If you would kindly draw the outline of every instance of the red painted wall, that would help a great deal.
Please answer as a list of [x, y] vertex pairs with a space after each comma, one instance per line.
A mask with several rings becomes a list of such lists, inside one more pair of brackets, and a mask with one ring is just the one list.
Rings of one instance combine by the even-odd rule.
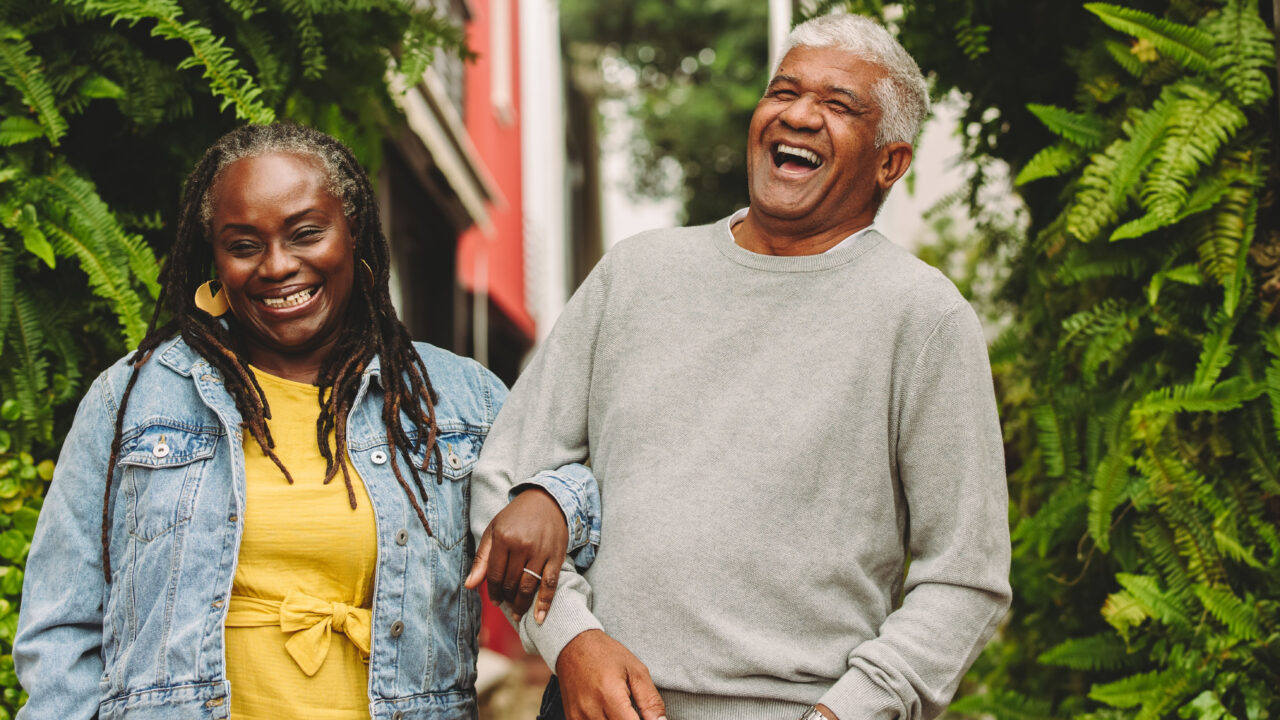
[[[465, 288], [475, 289], [475, 255], [487, 252], [489, 273], [488, 292], [494, 304], [532, 340], [534, 336], [534, 323], [525, 306], [522, 210], [518, 8], [518, 0], [475, 0], [475, 15], [467, 29], [468, 45], [479, 57], [466, 69], [464, 119], [466, 128], [484, 164], [499, 188], [505, 202], [489, 206], [494, 233], [489, 237], [473, 226], [459, 240], [458, 275]], [[495, 57], [491, 42], [492, 5], [505, 2], [510, 11], [510, 69], [512, 108], [507, 117], [500, 117], [492, 103], [493, 62]]]

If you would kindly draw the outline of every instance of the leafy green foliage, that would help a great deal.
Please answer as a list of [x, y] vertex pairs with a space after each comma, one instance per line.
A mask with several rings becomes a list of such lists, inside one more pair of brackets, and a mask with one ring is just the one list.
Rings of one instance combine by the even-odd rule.
[[143, 337], [159, 292], [157, 251], [165, 251], [176, 214], [181, 179], [208, 145], [239, 121], [265, 122], [281, 116], [315, 125], [346, 140], [366, 164], [377, 166], [382, 140], [402, 123], [387, 81], [387, 71], [419, 78], [437, 47], [458, 47], [461, 33], [433, 11], [398, 0], [60, 0], [46, 3], [0, 0], [0, 263], [0, 718], [11, 717], [24, 698], [9, 655], [19, 609], [23, 567], [54, 456], [87, 381]]

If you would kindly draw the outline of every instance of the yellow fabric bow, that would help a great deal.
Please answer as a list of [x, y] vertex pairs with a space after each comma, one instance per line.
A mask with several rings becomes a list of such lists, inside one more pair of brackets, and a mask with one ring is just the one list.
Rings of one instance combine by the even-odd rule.
[[285, 644], [286, 649], [302, 671], [308, 676], [313, 676], [323, 664], [329, 650], [333, 631], [343, 633], [361, 653], [361, 658], [368, 662], [371, 639], [371, 610], [351, 606], [341, 602], [329, 602], [298, 591], [291, 591], [282, 602], [232, 595], [226, 623], [226, 627], [260, 627], [278, 625], [283, 632], [292, 634]]

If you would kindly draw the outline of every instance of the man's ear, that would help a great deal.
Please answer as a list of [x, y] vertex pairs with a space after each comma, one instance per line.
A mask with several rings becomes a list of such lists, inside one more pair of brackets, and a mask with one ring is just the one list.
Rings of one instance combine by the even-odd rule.
[[877, 173], [877, 183], [882, 195], [886, 193], [899, 179], [905, 175], [911, 164], [914, 152], [911, 144], [906, 142], [893, 142], [885, 145], [880, 151], [880, 162]]

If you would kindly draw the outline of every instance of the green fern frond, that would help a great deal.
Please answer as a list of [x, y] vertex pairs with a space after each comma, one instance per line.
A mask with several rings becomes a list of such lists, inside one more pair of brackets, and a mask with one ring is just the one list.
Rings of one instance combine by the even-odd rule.
[[1223, 371], [1235, 356], [1236, 347], [1229, 342], [1236, 325], [1227, 318], [1215, 318], [1217, 327], [1203, 338], [1203, 343], [1192, 384], [1197, 387], [1208, 388], [1216, 382]]
[[1135, 658], [1121, 637], [1112, 632], [1104, 632], [1089, 637], [1069, 639], [1041, 654], [1036, 661], [1042, 664], [1070, 668], [1083, 671], [1112, 670], [1122, 669], [1131, 665]]
[[1190, 592], [1191, 580], [1185, 563], [1174, 540], [1172, 531], [1157, 515], [1146, 515], [1137, 522], [1135, 528], [1140, 544], [1146, 551], [1150, 559], [1158, 569], [1170, 593], [1180, 596], [1185, 596]]
[[1040, 506], [1034, 514], [1021, 520], [1013, 527], [1012, 540], [1020, 545], [1034, 547], [1039, 557], [1044, 557], [1051, 546], [1056, 535], [1065, 528], [1078, 521], [1081, 509], [1085, 504], [1089, 489], [1086, 484], [1068, 483], [1059, 486]]
[[1265, 380], [1266, 392], [1270, 401], [1272, 426], [1272, 430], [1277, 441], [1280, 441], [1280, 327], [1273, 327], [1263, 336], [1265, 348], [1271, 357], [1265, 369]]
[[154, 20], [156, 24], [150, 32], [153, 36], [186, 42], [192, 54], [177, 64], [179, 70], [200, 67], [212, 93], [222, 99], [220, 109], [234, 106], [236, 117], [255, 123], [264, 124], [274, 121], [275, 113], [258, 99], [261, 91], [252, 78], [238, 63], [231, 48], [227, 47], [225, 39], [214, 35], [209, 29], [194, 21], [183, 22], [183, 10], [175, 0], [83, 0], [83, 9], [96, 16], [109, 18], [112, 23], [125, 21], [134, 26], [144, 20]]
[[47, 387], [47, 362], [44, 356], [45, 345], [42, 324], [42, 312], [39, 304], [22, 287], [16, 287], [13, 296], [12, 326], [6, 338], [10, 352], [14, 353], [10, 365], [17, 398], [20, 404], [24, 419], [30, 422], [37, 422], [41, 420], [39, 409], [45, 404], [41, 402], [41, 396]]
[[125, 232], [108, 207], [98, 194], [93, 184], [66, 166], [60, 166], [42, 179], [46, 187], [58, 200], [58, 205], [67, 209], [75, 230], [80, 234], [90, 233], [98, 240], [97, 251], [107, 253], [120, 252], [135, 277], [144, 284], [153, 299], [159, 296], [158, 274], [159, 266], [153, 253], [140, 236]]
[[1218, 550], [1224, 557], [1228, 557], [1256, 569], [1263, 569], [1263, 565], [1258, 561], [1252, 548], [1245, 547], [1235, 537], [1215, 528], [1214, 537]]
[[992, 717], [998, 720], [1050, 720], [1054, 717], [1051, 704], [1047, 700], [1028, 697], [1012, 690], [992, 690], [985, 693], [966, 696], [952, 703], [948, 708], [948, 713], [956, 713], [975, 716]]
[[[1240, 219], [1240, 238], [1237, 242], [1236, 253], [1230, 275], [1224, 280], [1224, 301], [1223, 310], [1229, 316], [1234, 316], [1241, 301], [1245, 296], [1245, 289], [1252, 279], [1248, 266], [1247, 259], [1255, 232], [1259, 201], [1257, 194], [1249, 198]], [[1219, 229], [1220, 225], [1226, 223], [1226, 217], [1215, 217], [1215, 230]], [[1233, 230], [1236, 225], [1232, 223]]]
[[1098, 464], [1088, 502], [1089, 510], [1087, 524], [1089, 532], [1101, 551], [1106, 552], [1110, 550], [1110, 533], [1113, 510], [1126, 499], [1130, 476], [1129, 469], [1133, 466], [1133, 461], [1126, 449], [1122, 446], [1114, 449]]
[[1126, 137], [1115, 140], [1101, 153], [1093, 155], [1090, 163], [1080, 175], [1075, 196], [1067, 211], [1067, 231], [1085, 243], [1098, 236], [1104, 228], [1114, 223], [1129, 204], [1132, 194], [1155, 152], [1172, 115], [1175, 111], [1176, 94], [1167, 86], [1148, 111], [1138, 113], [1134, 121], [1128, 121], [1122, 126]]
[[1134, 408], [1133, 414], [1138, 417], [1148, 417], [1158, 414], [1169, 414], [1183, 412], [1226, 412], [1237, 409], [1243, 404], [1260, 396], [1265, 390], [1264, 386], [1245, 377], [1234, 377], [1208, 387], [1199, 387], [1190, 384], [1164, 387], [1151, 392]]
[[1212, 75], [1226, 87], [1241, 106], [1249, 107], [1265, 103], [1272, 95], [1270, 75], [1274, 68], [1274, 38], [1258, 11], [1256, 3], [1243, 0], [1228, 0], [1222, 10], [1203, 24], [1203, 29], [1213, 43], [1211, 66]]
[[1190, 627], [1190, 620], [1186, 609], [1174, 594], [1167, 592], [1161, 588], [1157, 579], [1150, 576], [1125, 573], [1117, 573], [1116, 577], [1123, 588], [1136, 600], [1141, 604], [1149, 616], [1165, 624], [1182, 628]]
[[55, 256], [53, 248], [39, 226], [39, 218], [34, 206], [29, 203], [22, 203], [21, 200], [9, 203], [0, 212], [0, 225], [18, 232], [23, 239], [26, 250], [40, 259], [50, 268], [55, 267]]
[[1128, 639], [1130, 629], [1140, 625], [1150, 616], [1146, 606], [1125, 590], [1109, 594], [1101, 611], [1103, 618], [1117, 630], [1123, 638]]
[[1149, 42], [1161, 53], [1193, 71], [1208, 73], [1214, 48], [1212, 37], [1201, 30], [1157, 17], [1149, 13], [1126, 7], [1096, 2], [1084, 4], [1084, 8], [1098, 15], [1104, 23], [1118, 31]]
[[0, 77], [20, 93], [24, 104], [35, 113], [51, 145], [57, 146], [67, 131], [67, 123], [58, 110], [55, 94], [43, 70], [41, 61], [33, 53], [33, 48], [19, 30], [0, 20]]
[[[15, 254], [11, 252], [0, 243], [0, 356], [3, 355], [5, 344], [5, 336], [13, 314], [14, 300], [16, 289], [15, 262]], [[4, 241], [2, 235], [0, 235], [0, 241]]]
[[1238, 638], [1248, 640], [1256, 640], [1262, 637], [1263, 632], [1256, 605], [1248, 603], [1238, 597], [1228, 587], [1196, 585], [1193, 589], [1202, 602], [1207, 611], [1226, 626]]
[[1114, 707], [1127, 708], [1139, 706], [1150, 701], [1153, 696], [1160, 694], [1166, 682], [1165, 673], [1159, 672], [1150, 672], [1132, 676], [1110, 683], [1095, 686], [1090, 690], [1089, 697]]
[[1058, 414], [1051, 403], [1046, 402], [1037, 405], [1032, 409], [1031, 414], [1037, 430], [1038, 443], [1044, 462], [1046, 475], [1051, 478], [1063, 477], [1065, 470], [1065, 457], [1063, 443], [1063, 429], [1059, 422]]
[[1205, 279], [1203, 274], [1195, 264], [1187, 264], [1160, 271], [1152, 276], [1147, 288], [1147, 296], [1149, 305], [1153, 307], [1157, 305], [1160, 293], [1166, 280], [1172, 280], [1183, 284], [1197, 286], [1202, 285]]
[[26, 142], [44, 136], [44, 128], [38, 123], [28, 118], [20, 116], [12, 116], [0, 121], [0, 146], [10, 146]]
[[1018, 174], [1013, 183], [1018, 186], [1043, 178], [1059, 176], [1075, 168], [1082, 161], [1084, 154], [1077, 146], [1069, 143], [1061, 143], [1044, 148], [1031, 158]]
[[1142, 76], [1146, 70], [1147, 65], [1133, 53], [1131, 46], [1110, 39], [1105, 45], [1106, 49], [1116, 63], [1129, 74], [1136, 78]]
[[[1143, 230], [1147, 231], [1175, 222], [1188, 202], [1190, 185], [1194, 177], [1214, 160], [1219, 149], [1248, 123], [1247, 117], [1234, 104], [1190, 81], [1185, 81], [1165, 89], [1174, 95], [1169, 118], [1163, 130], [1159, 148], [1151, 165], [1141, 192], [1142, 203], [1153, 223]], [[1142, 234], [1137, 232], [1117, 230], [1112, 236], [1113, 241]]]
[[1054, 106], [1031, 103], [1025, 107], [1034, 115], [1053, 133], [1084, 150], [1093, 150], [1102, 146], [1107, 126], [1103, 119], [1091, 114], [1073, 112]]
[[45, 231], [54, 237], [59, 253], [76, 257], [80, 262], [80, 267], [88, 277], [90, 286], [94, 293], [109, 301], [121, 325], [130, 347], [136, 346], [145, 334], [147, 323], [143, 306], [137, 294], [130, 288], [118, 269], [111, 267], [109, 257], [105, 257], [86, 244], [81, 237], [51, 220], [44, 222]]

